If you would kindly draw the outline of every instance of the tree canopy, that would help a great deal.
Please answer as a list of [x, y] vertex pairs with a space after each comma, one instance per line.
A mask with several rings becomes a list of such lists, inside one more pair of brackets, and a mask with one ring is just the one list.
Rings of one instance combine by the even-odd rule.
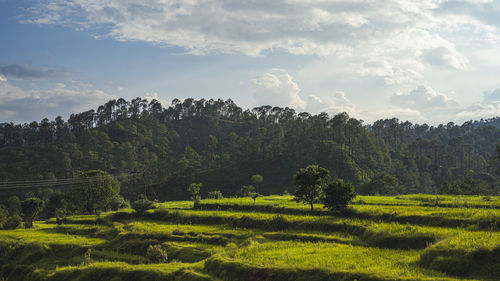
[[99, 170], [91, 170], [82, 173], [77, 177], [83, 181], [74, 189], [72, 193], [75, 199], [74, 201], [78, 205], [76, 206], [89, 214], [94, 214], [98, 211], [104, 211], [111, 208], [110, 205], [114, 197], [118, 197], [120, 190], [120, 184], [114, 177], [103, 171]]
[[[372, 124], [367, 124], [344, 113], [331, 116], [325, 113], [314, 115], [285, 107], [261, 106], [246, 110], [242, 109], [231, 100], [211, 99], [174, 99], [170, 106], [164, 107], [156, 100], [149, 101], [139, 98], [128, 101], [120, 98], [106, 103], [96, 109], [73, 114], [66, 121], [61, 117], [22, 124], [0, 124], [0, 182], [30, 181], [39, 185], [23, 184], [24, 189], [32, 187], [52, 187], [49, 183], [59, 181], [53, 187], [69, 188], [70, 184], [63, 186], [61, 179], [74, 178], [79, 171], [102, 170], [120, 180], [121, 194], [134, 201], [139, 194], [171, 200], [187, 198], [186, 186], [193, 182], [204, 182], [203, 194], [216, 190], [234, 196], [252, 175], [260, 175], [266, 179], [257, 185], [262, 194], [281, 193], [285, 190], [293, 190], [293, 180], [289, 175], [312, 162], [332, 171], [332, 178], [342, 178], [358, 187], [370, 181], [383, 172], [397, 179], [394, 188], [401, 193], [423, 193], [446, 192], [447, 183], [454, 185], [465, 181], [470, 170], [472, 178], [485, 184], [481, 192], [492, 194], [498, 191], [498, 180], [490, 181], [484, 172], [497, 179], [489, 160], [500, 140], [499, 118], [459, 124], [449, 123], [436, 126], [412, 123], [394, 118], [378, 120]], [[16, 189], [0, 193], [3, 202], [12, 195], [23, 195]]]
[[318, 201], [322, 191], [324, 187], [328, 182], [330, 178], [328, 170], [317, 165], [310, 165], [305, 168], [302, 168], [293, 175], [294, 183], [297, 187], [296, 190], [294, 200], [298, 202], [303, 202], [310, 205], [312, 211], [314, 208], [314, 202]]

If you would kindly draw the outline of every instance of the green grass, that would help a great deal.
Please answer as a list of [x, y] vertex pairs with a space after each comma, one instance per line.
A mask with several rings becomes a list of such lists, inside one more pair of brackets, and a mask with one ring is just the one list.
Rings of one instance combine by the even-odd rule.
[[384, 278], [401, 278], [444, 277], [444, 274], [424, 269], [415, 265], [419, 258], [419, 251], [408, 251], [371, 248], [341, 244], [320, 242], [315, 243], [307, 242], [281, 242], [265, 243], [253, 243], [249, 246], [245, 248], [237, 250], [232, 256], [237, 260], [259, 266], [274, 267], [281, 267], [283, 266], [301, 269], [311, 269], [322, 268], [330, 271], [343, 272], [354, 272], [373, 275]]
[[[68, 217], [67, 224], [57, 226], [54, 219], [36, 223], [33, 229], [0, 230], [0, 280], [133, 280], [246, 280], [449, 280], [493, 280], [500, 275], [500, 231], [491, 225], [500, 221], [499, 197], [491, 197], [487, 201], [478, 196], [438, 196], [438, 206], [434, 206], [436, 195], [418, 195], [396, 196], [360, 196], [350, 212], [333, 215], [315, 204], [316, 212], [310, 213], [309, 206], [292, 201], [293, 196], [269, 196], [257, 198], [255, 209], [251, 198], [229, 198], [218, 200], [202, 200], [202, 204], [225, 207], [218, 209], [193, 209], [193, 203], [188, 201], [158, 203], [158, 209], [148, 211], [144, 216], [140, 216], [130, 209], [104, 213], [99, 216], [82, 215]], [[167, 263], [154, 264], [148, 256], [147, 250], [150, 245], [161, 245], [168, 255]], [[91, 254], [90, 264], [84, 255], [89, 249]]]
[[83, 246], [93, 246], [105, 243], [107, 240], [81, 235], [75, 235], [52, 232], [58, 227], [55, 225], [39, 223], [35, 223], [34, 228], [26, 229], [4, 230], [0, 231], [0, 239], [5, 241], [12, 240], [27, 243], [37, 242], [45, 244], [67, 244]]

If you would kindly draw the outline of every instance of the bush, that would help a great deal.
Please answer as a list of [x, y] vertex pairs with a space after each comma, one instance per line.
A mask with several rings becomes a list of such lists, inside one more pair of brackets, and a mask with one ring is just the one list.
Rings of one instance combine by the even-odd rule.
[[4, 229], [4, 225], [5, 225], [8, 219], [9, 218], [7, 209], [2, 205], [0, 205], [0, 229]]
[[157, 244], [158, 245], [151, 245], [147, 248], [146, 255], [152, 262], [159, 263], [163, 263], [168, 261], [168, 256], [166, 251], [161, 245]]
[[240, 190], [240, 196], [243, 197], [248, 197], [250, 193], [255, 191], [255, 187], [251, 185], [244, 185]]
[[33, 226], [32, 222], [37, 216], [39, 212], [43, 209], [44, 201], [38, 198], [28, 198], [22, 202], [22, 211], [24, 218], [25, 227], [27, 228], [31, 228]]
[[289, 222], [286, 218], [281, 215], [276, 215], [268, 222], [269, 228], [275, 230], [275, 231], [284, 230], [288, 228], [290, 223]]
[[188, 186], [187, 191], [189, 192], [191, 200], [196, 204], [197, 202], [198, 204], [201, 199], [201, 195], [200, 190], [202, 186], [202, 183], [193, 183]]
[[360, 186], [357, 190], [359, 194], [368, 195], [393, 195], [397, 193], [396, 189], [397, 187], [397, 179], [392, 175], [385, 172], [377, 174], [368, 182]]
[[208, 197], [211, 199], [223, 199], [223, 195], [222, 195], [221, 191], [217, 190], [215, 191], [213, 191], [209, 192]]
[[324, 191], [324, 196], [322, 199], [324, 206], [330, 210], [335, 211], [340, 211], [344, 210], [351, 201], [355, 198], [356, 194], [354, 191], [354, 187], [350, 183], [346, 183], [341, 179], [336, 180], [338, 181], [331, 182], [325, 187]]
[[131, 206], [129, 201], [125, 200], [122, 196], [118, 195], [114, 197], [113, 198], [110, 204], [111, 210], [115, 211], [119, 209], [126, 208], [130, 208]]
[[4, 225], [4, 229], [14, 229], [18, 228], [21, 224], [22, 223], [22, 219], [21, 217], [17, 215], [14, 215], [9, 217]]
[[137, 200], [132, 203], [132, 207], [138, 214], [143, 215], [145, 214], [147, 210], [152, 209], [153, 209], [156, 207], [152, 201], [145, 199], [140, 199], [138, 200]]
[[93, 264], [93, 261], [91, 257], [91, 252], [92, 250], [90, 248], [84, 253], [83, 258], [83, 264], [85, 265], [89, 265]]

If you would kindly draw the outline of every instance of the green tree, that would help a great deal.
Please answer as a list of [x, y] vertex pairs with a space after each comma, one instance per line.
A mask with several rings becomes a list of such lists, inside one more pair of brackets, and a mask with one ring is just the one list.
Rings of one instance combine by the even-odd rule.
[[153, 209], [156, 207], [154, 203], [148, 199], [142, 198], [133, 202], [131, 207], [135, 210], [137, 214], [144, 215], [148, 209]]
[[341, 179], [336, 180], [338, 181], [333, 181], [328, 184], [324, 189], [324, 195], [322, 199], [324, 206], [330, 210], [335, 211], [340, 211], [344, 210], [347, 206], [356, 196], [353, 185], [350, 183], [346, 183]]
[[20, 215], [21, 209], [21, 202], [17, 196], [12, 196], [7, 199], [8, 212], [9, 216]]
[[5, 226], [9, 217], [9, 216], [7, 208], [2, 205], [0, 205], [0, 229], [5, 229]]
[[330, 178], [328, 170], [317, 165], [310, 165], [305, 168], [301, 168], [300, 170], [296, 172], [293, 178], [296, 189], [294, 200], [297, 202], [302, 202], [310, 205], [312, 211], [314, 208], [314, 203], [318, 200], [323, 188], [326, 184]]
[[46, 215], [49, 217], [54, 217], [58, 214], [64, 213], [64, 212], [66, 208], [66, 201], [63, 194], [59, 191], [56, 191], [49, 197], [46, 208], [47, 212]]
[[255, 191], [255, 187], [251, 185], [243, 185], [241, 189], [240, 188], [240, 193], [241, 197], [249, 197], [251, 192], [253, 192]]
[[377, 174], [372, 178], [370, 182], [364, 184], [359, 187], [359, 193], [367, 195], [391, 195], [396, 194], [397, 180], [395, 177], [385, 172]]
[[211, 199], [222, 199], [223, 197], [222, 193], [220, 192], [222, 191], [217, 190], [215, 191], [213, 191], [209, 192], [208, 197]]
[[252, 190], [249, 194], [249, 195], [253, 200], [253, 205], [254, 207], [256, 203], [256, 199], [262, 195], [257, 192], [253, 191]]
[[201, 199], [201, 195], [200, 190], [202, 186], [202, 183], [191, 183], [187, 189], [188, 193], [189, 192], [191, 200], [196, 204], [197, 202], [198, 204]]
[[490, 161], [490, 165], [492, 169], [495, 174], [500, 175], [500, 144], [497, 144], [495, 150], [495, 154], [491, 157]]
[[94, 214], [98, 211], [103, 211], [110, 208], [110, 204], [115, 196], [118, 196], [120, 189], [120, 184], [112, 175], [100, 170], [91, 170], [81, 173], [78, 177], [83, 183], [78, 185], [78, 187], [74, 189], [73, 196], [73, 203], [78, 208], [90, 214]]
[[36, 218], [38, 214], [43, 208], [44, 203], [41, 199], [37, 198], [29, 198], [23, 201], [22, 202], [22, 210], [24, 223], [26, 228], [31, 228], [33, 225], [33, 220]]
[[263, 181], [263, 176], [259, 174], [256, 174], [251, 176], [251, 181], [256, 188], [258, 188], [258, 187]]

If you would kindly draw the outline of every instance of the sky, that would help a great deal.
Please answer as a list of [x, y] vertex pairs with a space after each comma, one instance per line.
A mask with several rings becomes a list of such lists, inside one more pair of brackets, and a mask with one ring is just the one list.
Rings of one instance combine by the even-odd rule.
[[95, 109], [109, 100], [122, 97], [128, 100], [137, 97], [157, 99], [166, 107], [175, 98], [214, 98], [231, 99], [244, 109], [262, 105], [289, 107], [312, 113], [326, 112], [333, 115], [344, 111], [368, 124], [379, 119], [396, 117], [403, 121], [435, 125], [500, 116], [500, 0], [248, 0], [244, 1], [222, 0], [0, 0], [0, 122], [28, 122], [61, 115], [66, 119], [70, 114]]

